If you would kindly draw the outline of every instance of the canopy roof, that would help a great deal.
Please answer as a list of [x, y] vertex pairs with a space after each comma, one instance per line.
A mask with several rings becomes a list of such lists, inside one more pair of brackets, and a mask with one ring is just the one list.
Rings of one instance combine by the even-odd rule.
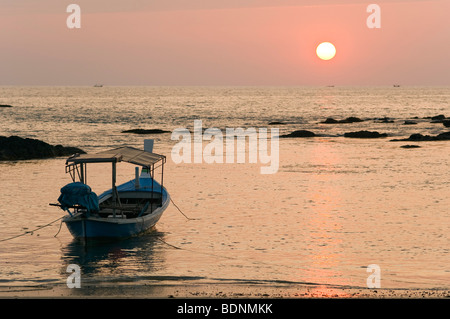
[[130, 147], [125, 146], [101, 152], [94, 154], [76, 154], [67, 159], [66, 164], [91, 163], [114, 162], [120, 162], [122, 161], [146, 167], [153, 165], [160, 161], [165, 162], [166, 157], [163, 155], [156, 154]]

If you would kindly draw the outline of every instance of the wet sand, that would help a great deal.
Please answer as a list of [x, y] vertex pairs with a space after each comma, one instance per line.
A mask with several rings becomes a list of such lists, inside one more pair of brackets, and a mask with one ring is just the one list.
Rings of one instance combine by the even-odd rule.
[[80, 288], [69, 289], [66, 285], [54, 286], [14, 287], [0, 287], [0, 298], [4, 299], [13, 298], [73, 298], [77, 299], [96, 298], [170, 299], [174, 298], [187, 299], [263, 299], [308, 299], [312, 298], [327, 299], [444, 299], [450, 298], [450, 290], [444, 289], [401, 289], [379, 288], [375, 289], [363, 288], [305, 285], [279, 285], [275, 286], [255, 285], [177, 285], [153, 284], [138, 285], [118, 285], [110, 284], [98, 286], [84, 285]]

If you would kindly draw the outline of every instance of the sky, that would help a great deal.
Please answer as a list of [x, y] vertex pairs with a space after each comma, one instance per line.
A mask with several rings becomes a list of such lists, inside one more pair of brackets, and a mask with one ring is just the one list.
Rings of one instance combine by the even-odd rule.
[[[450, 85], [450, 0], [444, 0], [341, 0], [152, 0], [39, 0], [0, 0], [0, 85], [93, 85], [99, 83], [110, 86], [118, 85], [285, 86], [336, 85]], [[325, 41], [332, 42], [337, 50], [336, 56], [330, 61], [319, 60], [315, 52], [317, 45]], [[74, 3], [81, 7], [81, 27], [69, 29], [66, 22], [71, 13], [66, 12], [67, 6]], [[381, 28], [368, 28], [366, 21], [370, 14], [366, 9], [372, 2], [380, 6]]]

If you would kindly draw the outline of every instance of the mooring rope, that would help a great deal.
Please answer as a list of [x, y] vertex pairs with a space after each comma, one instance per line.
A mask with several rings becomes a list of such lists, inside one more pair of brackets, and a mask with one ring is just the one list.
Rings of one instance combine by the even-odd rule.
[[191, 220], [198, 220], [200, 219], [192, 218], [191, 218], [185, 215], [181, 210], [174, 202], [171, 196], [170, 199], [172, 203], [177, 209], [186, 219]]
[[238, 258], [222, 255], [220, 255], [208, 252], [196, 250], [191, 249], [187, 248], [180, 247], [169, 243], [162, 239], [158, 237], [156, 237], [156, 241], [157, 240], [168, 246], [178, 250], [182, 250], [189, 251], [195, 253], [212, 256], [215, 257], [222, 258], [226, 259], [237, 260]]
[[[0, 242], [2, 242], [10, 240], [30, 234], [32, 235], [34, 232], [46, 227], [50, 226], [56, 222], [64, 218], [66, 216], [63, 216], [47, 224], [40, 226], [35, 229], [31, 230], [25, 232], [8, 238], [2, 239], [0, 239]], [[184, 214], [181, 210], [175, 203], [172, 198], [170, 198], [171, 202], [184, 217], [189, 220], [196, 220], [195, 218], [191, 218]], [[56, 237], [59, 233], [61, 229], [62, 223], [61, 221], [60, 226], [58, 232], [53, 236]], [[172, 247], [180, 249], [177, 247], [172, 245]], [[171, 244], [165, 243], [169, 246]]]
[[61, 229], [62, 225], [63, 222], [61, 220], [60, 226], [58, 232], [53, 236], [56, 237], [58, 235]]
[[[16, 235], [8, 238], [2, 239], [1, 238], [0, 242], [2, 242], [14, 239], [25, 235], [30, 234], [32, 235], [34, 232], [46, 227], [47, 227], [60, 220], [65, 217], [63, 216], [47, 224], [40, 226], [33, 230], [27, 231], [21, 234]], [[61, 224], [60, 227], [61, 229]], [[58, 232], [59, 234], [59, 231]], [[56, 235], [55, 236], [56, 238]]]

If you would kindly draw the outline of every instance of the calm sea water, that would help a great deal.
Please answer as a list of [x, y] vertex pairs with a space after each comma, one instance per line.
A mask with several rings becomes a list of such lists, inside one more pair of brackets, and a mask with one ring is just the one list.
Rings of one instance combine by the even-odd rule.
[[[367, 265], [378, 264], [381, 270], [382, 288], [450, 288], [449, 254], [450, 202], [450, 142], [420, 142], [421, 148], [407, 149], [399, 147], [410, 142], [389, 142], [393, 138], [406, 137], [414, 133], [435, 135], [449, 130], [441, 124], [430, 123], [426, 117], [442, 114], [450, 116], [450, 88], [394, 87], [363, 88], [339, 87], [309, 88], [154, 87], [0, 87], [0, 104], [12, 104], [14, 108], [0, 108], [0, 135], [36, 138], [54, 144], [79, 147], [91, 153], [124, 144], [142, 148], [144, 138], [155, 138], [155, 152], [167, 155], [164, 183], [177, 205], [191, 220], [187, 219], [171, 204], [153, 231], [133, 239], [87, 246], [73, 240], [66, 228], [59, 221], [31, 233], [26, 233], [62, 217], [62, 210], [47, 204], [56, 202], [61, 187], [72, 180], [64, 172], [65, 158], [0, 162], [0, 290], [22, 286], [65, 285], [68, 274], [65, 268], [70, 264], [79, 264], [82, 270], [82, 280], [92, 285], [111, 284], [118, 285], [256, 283], [263, 285], [312, 283], [358, 287], [366, 287]], [[271, 175], [260, 174], [261, 164], [242, 163], [228, 164], [187, 163], [175, 164], [169, 155], [174, 144], [170, 133], [147, 136], [120, 133], [131, 128], [156, 128], [172, 131], [177, 128], [192, 128], [195, 119], [202, 119], [204, 128], [267, 128], [278, 127], [281, 133], [302, 129], [311, 130], [321, 136], [307, 139], [279, 139], [279, 172]], [[92, 165], [88, 182], [98, 194], [110, 187], [109, 167]], [[365, 140], [344, 138], [343, 132], [373, 130], [389, 134], [389, 138]], [[341, 119], [354, 115], [366, 120], [360, 123], [333, 125], [319, 124], [328, 117]], [[134, 166], [125, 164], [119, 168], [119, 183], [133, 178]], [[385, 117], [393, 118], [395, 123], [378, 123], [375, 119]], [[402, 125], [404, 120], [416, 120], [418, 125]], [[270, 121], [283, 121], [286, 125], [268, 126]]]

